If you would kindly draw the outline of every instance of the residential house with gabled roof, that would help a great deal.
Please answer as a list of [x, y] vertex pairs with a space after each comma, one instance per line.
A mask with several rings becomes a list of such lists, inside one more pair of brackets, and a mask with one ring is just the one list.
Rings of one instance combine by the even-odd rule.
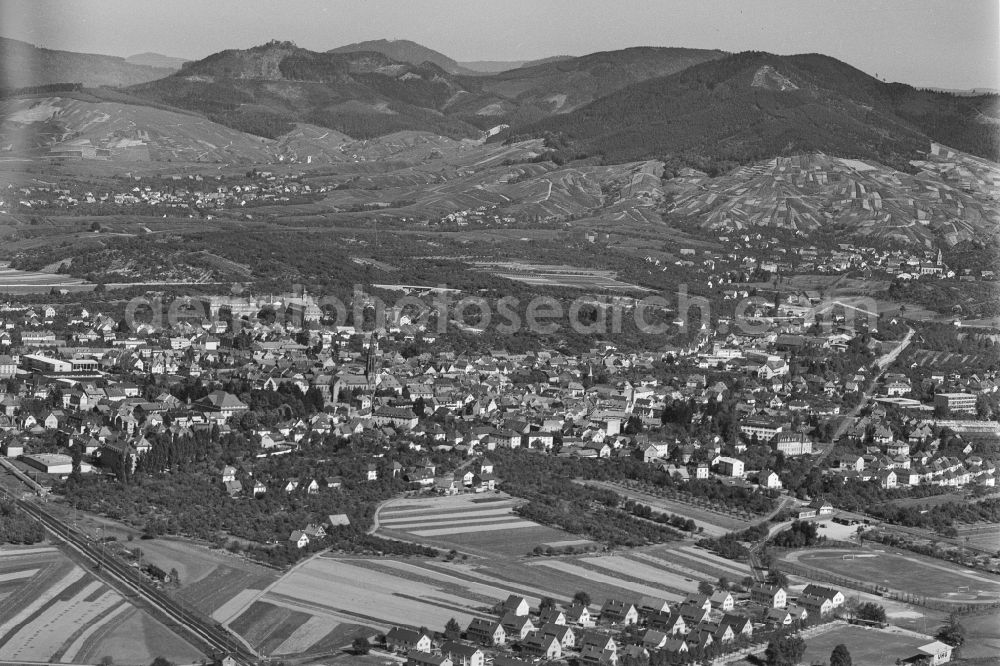
[[679, 611], [672, 612], [658, 612], [647, 615], [647, 625], [652, 628], [662, 631], [669, 635], [683, 634], [687, 632], [687, 624]]
[[639, 615], [636, 607], [634, 604], [617, 599], [607, 599], [600, 610], [600, 619], [604, 622], [609, 622], [615, 624], [630, 625], [637, 624]]
[[565, 612], [567, 622], [583, 627], [590, 627], [594, 626], [594, 620], [589, 610], [589, 608], [580, 604], [572, 604]]
[[661, 648], [663, 652], [680, 655], [688, 654], [689, 648], [687, 641], [682, 638], [672, 638], [667, 640]]
[[484, 666], [485, 662], [485, 655], [481, 649], [477, 647], [454, 641], [447, 641], [442, 644], [440, 649], [441, 655], [450, 658], [455, 666]]
[[834, 588], [827, 587], [814, 584], [808, 584], [803, 590], [802, 594], [806, 596], [813, 596], [830, 600], [833, 607], [838, 607], [845, 603], [845, 596], [841, 591]]
[[825, 617], [833, 612], [834, 608], [830, 599], [816, 596], [806, 595], [801, 595], [796, 602], [807, 611], [808, 616], [818, 618]]
[[559, 659], [562, 655], [562, 646], [555, 636], [545, 634], [535, 631], [530, 634], [521, 642], [520, 646], [523, 653], [529, 655], [539, 658], [550, 660]]
[[539, 614], [539, 621], [544, 625], [548, 624], [557, 625], [566, 625], [567, 621], [565, 613], [560, 609], [553, 607], [549, 607], [541, 610]]
[[455, 666], [449, 657], [442, 655], [438, 655], [419, 650], [410, 650], [407, 654], [406, 666]]
[[475, 641], [481, 644], [490, 646], [495, 645], [504, 645], [507, 641], [507, 635], [506, 631], [500, 622], [492, 619], [474, 618], [470, 623], [466, 631], [466, 635], [469, 640]]
[[652, 613], [665, 612], [669, 613], [669, 605], [667, 601], [662, 599], [649, 596], [642, 596], [638, 604], [640, 612], [647, 615]]
[[385, 640], [386, 646], [388, 650], [399, 653], [404, 653], [414, 650], [429, 653], [432, 647], [432, 638], [428, 633], [398, 627], [394, 627], [386, 633]]
[[774, 608], [784, 608], [787, 602], [787, 593], [781, 586], [762, 583], [757, 583], [751, 587], [751, 601], [763, 605]]
[[720, 590], [715, 591], [710, 598], [711, 606], [724, 612], [732, 611], [735, 602], [732, 593], [727, 590]]
[[539, 630], [543, 634], [550, 635], [556, 638], [564, 649], [575, 647], [576, 641], [576, 633], [574, 629], [566, 624], [544, 623]]
[[529, 602], [523, 596], [511, 594], [500, 606], [500, 613], [505, 614], [509, 613], [518, 616], [525, 616], [529, 615], [531, 610]]
[[748, 638], [752, 637], [753, 631], [753, 621], [748, 617], [731, 613], [726, 613], [720, 621], [720, 625], [725, 625], [731, 627], [735, 636], [742, 636]]
[[523, 640], [529, 633], [534, 632], [536, 628], [530, 617], [523, 615], [516, 615], [511, 612], [508, 612], [502, 616], [500, 621], [508, 637], [512, 639]]

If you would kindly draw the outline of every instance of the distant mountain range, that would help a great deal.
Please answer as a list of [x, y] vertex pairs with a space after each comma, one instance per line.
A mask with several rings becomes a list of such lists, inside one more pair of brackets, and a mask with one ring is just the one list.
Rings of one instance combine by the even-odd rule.
[[[718, 174], [736, 166], [784, 155], [819, 152], [843, 157], [869, 159], [906, 171], [933, 140], [993, 160], [1000, 158], [1000, 112], [997, 95], [957, 95], [885, 83], [835, 59], [820, 55], [779, 56], [757, 52], [730, 54], [715, 50], [642, 47], [552, 59], [492, 74], [478, 72], [436, 51], [406, 40], [360, 42], [321, 53], [277, 41], [247, 49], [226, 50], [192, 62], [151, 53], [122, 58], [39, 49], [21, 41], [2, 39], [4, 89], [64, 82], [123, 87], [114, 103], [151, 106], [161, 110], [200, 114], [209, 120], [252, 135], [277, 139], [301, 124], [330, 129], [359, 140], [405, 131], [425, 131], [455, 139], [480, 138], [486, 129], [510, 126], [491, 140], [544, 137], [554, 159], [586, 157], [607, 163], [663, 158], [670, 169], [691, 165]], [[92, 103], [93, 94], [75, 98], [82, 104]]]
[[480, 136], [482, 130], [503, 123], [519, 125], [575, 109], [634, 82], [682, 70], [694, 64], [722, 57], [723, 52], [660, 48], [637, 48], [554, 61], [488, 76], [451, 74], [446, 68], [456, 66], [429, 49], [405, 42], [380, 42], [398, 47], [410, 60], [421, 60], [420, 64], [399, 61], [375, 50], [353, 50], [357, 44], [325, 53], [310, 52], [289, 42], [273, 42], [249, 49], [224, 51], [185, 65], [170, 77], [130, 87], [130, 93], [143, 99], [203, 113], [215, 121], [272, 139], [288, 130], [293, 122], [308, 122], [363, 139], [402, 130], [425, 130], [456, 138]]
[[652, 78], [620, 89], [570, 113], [550, 117], [512, 129], [512, 135], [527, 136], [549, 135], [551, 143], [571, 153], [597, 155], [610, 162], [680, 155], [713, 163], [742, 164], [781, 155], [819, 151], [840, 156], [870, 158], [903, 170], [935, 140], [967, 152], [996, 160], [1000, 155], [1000, 111], [996, 95], [972, 97], [918, 90], [908, 85], [884, 83], [834, 58], [815, 54], [787, 56], [748, 51], [697, 64], [670, 76]]
[[568, 60], [574, 58], [574, 56], [566, 55], [558, 55], [539, 59], [527, 61], [460, 61], [458, 64], [463, 67], [478, 73], [489, 74], [512, 70], [524, 67], [529, 67], [564, 60]]
[[188, 59], [168, 56], [157, 53], [148, 52], [134, 55], [125, 58], [126, 62], [133, 64], [175, 70], [179, 69], [183, 64], [189, 61]]
[[571, 59], [573, 56], [556, 56], [530, 61], [486, 61], [458, 62], [439, 52], [409, 40], [392, 40], [380, 39], [354, 43], [332, 49], [327, 53], [351, 53], [369, 51], [381, 53], [396, 61], [419, 65], [429, 61], [451, 74], [475, 75], [489, 74], [542, 64], [559, 60]]
[[0, 90], [61, 83], [81, 83], [88, 87], [107, 86], [126, 86], [162, 78], [172, 73], [175, 67], [151, 66], [151, 62], [131, 61], [124, 58], [104, 55], [86, 54], [41, 48], [26, 42], [0, 37]]

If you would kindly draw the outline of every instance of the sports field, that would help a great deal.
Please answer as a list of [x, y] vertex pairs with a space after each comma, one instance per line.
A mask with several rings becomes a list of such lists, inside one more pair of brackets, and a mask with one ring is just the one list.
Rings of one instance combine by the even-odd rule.
[[984, 573], [958, 568], [952, 564], [939, 563], [925, 558], [888, 552], [878, 549], [867, 549], [860, 551], [823, 549], [796, 553], [789, 555], [801, 564], [871, 584], [881, 585], [894, 589], [932, 597], [954, 600], [979, 600], [1000, 599], [1000, 578]]
[[892, 666], [900, 660], [917, 655], [917, 648], [933, 640], [928, 637], [923, 639], [910, 634], [898, 633], [849, 625], [844, 625], [812, 637], [807, 640], [807, 648], [801, 663], [808, 664], [828, 663], [831, 653], [836, 645], [843, 644], [848, 647], [853, 663], [868, 666]]
[[575, 548], [584, 548], [591, 543], [578, 539], [567, 533], [518, 517], [513, 510], [517, 501], [506, 494], [465, 494], [453, 496], [396, 500], [383, 506], [379, 513], [379, 534], [412, 541], [416, 541], [447, 550], [453, 549], [484, 557], [525, 555], [536, 547], [571, 541], [576, 543]]

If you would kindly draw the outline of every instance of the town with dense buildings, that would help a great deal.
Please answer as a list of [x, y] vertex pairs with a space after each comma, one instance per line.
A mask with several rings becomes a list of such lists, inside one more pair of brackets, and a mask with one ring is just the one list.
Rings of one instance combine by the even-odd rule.
[[[552, 349], [515, 353], [501, 349], [461, 354], [437, 348], [438, 334], [415, 312], [390, 308], [383, 327], [334, 326], [309, 293], [262, 296], [176, 297], [186, 314], [175, 321], [130, 322], [80, 306], [5, 304], [0, 310], [1, 451], [4, 468], [33, 492], [63, 494], [78, 508], [102, 509], [153, 534], [192, 533], [191, 523], [168, 507], [143, 520], [104, 494], [146, 475], [195, 475], [199, 490], [242, 510], [263, 501], [300, 517], [300, 522], [275, 521], [273, 528], [206, 521], [197, 532], [221, 545], [238, 536], [248, 558], [287, 564], [331, 547], [354, 549], [372, 510], [353, 499], [377, 485], [375, 496], [456, 497], [508, 492], [524, 495], [523, 482], [506, 482], [526, 456], [581, 465], [592, 478], [615, 479], [625, 511], [650, 521], [630, 489], [653, 493], [665, 483], [677, 497], [749, 518], [755, 513], [793, 531], [803, 524], [847, 526], [844, 542], [879, 541], [994, 573], [1000, 569], [998, 552], [964, 548], [951, 518], [894, 511], [890, 500], [945, 496], [992, 497], [998, 476], [993, 443], [999, 440], [997, 371], [944, 372], [892, 363], [910, 342], [914, 331], [901, 317], [855, 318], [818, 313], [819, 296], [801, 291], [774, 303], [753, 305], [754, 332], [703, 329], [684, 347], [623, 351], [607, 340], [580, 354]], [[581, 580], [581, 598], [563, 606], [547, 596], [539, 609], [515, 594], [462, 629], [395, 626], [371, 647], [404, 654], [408, 664], [524, 664], [572, 658], [579, 664], [676, 663], [731, 654], [837, 620], [885, 625], [884, 611], [874, 619], [843, 600], [866, 584], [847, 580], [834, 587], [821, 575], [794, 595], [773, 554], [771, 565], [739, 579], [705, 582], [679, 600], [617, 596], [592, 604]], [[726, 557], [759, 559], [757, 536], [741, 536], [735, 552], [680, 509], [679, 533]], [[943, 664], [952, 647], [928, 637], [914, 654]], [[161, 567], [146, 574], [161, 584], [170, 580]], [[738, 507], [743, 497], [756, 497], [754, 510]], [[813, 529], [808, 541], [819, 545], [827, 538]]]
[[[0, 35], [0, 571], [0, 663], [129, 666], [992, 666], [1000, 663], [1000, 95], [973, 65], [996, 7], [970, 24], [971, 0], [934, 13], [935, 30], [915, 30], [927, 8], [891, 0], [863, 15], [796, 4], [712, 13], [708, 48], [666, 46], [703, 41], [679, 0], [619, 7], [581, 0], [577, 18], [544, 2], [490, 13], [450, 0], [390, 10], [444, 47], [460, 37], [477, 57], [493, 57], [491, 38], [530, 60], [462, 62], [408, 39], [346, 42], [387, 20], [362, 3], [253, 6], [221, 0], [181, 13], [173, 5], [111, 14], [103, 3], [36, 3]], [[782, 48], [727, 53], [725, 20], [763, 35], [739, 48]], [[46, 22], [57, 18], [96, 52], [70, 52]], [[613, 43], [618, 21], [638, 40], [655, 28], [654, 46]], [[176, 43], [176, 56], [124, 53], [140, 40], [144, 50]], [[818, 54], [830, 34], [845, 52]], [[886, 47], [883, 53], [850, 46], [854, 38]], [[823, 24], [823, 36], [789, 28]]]

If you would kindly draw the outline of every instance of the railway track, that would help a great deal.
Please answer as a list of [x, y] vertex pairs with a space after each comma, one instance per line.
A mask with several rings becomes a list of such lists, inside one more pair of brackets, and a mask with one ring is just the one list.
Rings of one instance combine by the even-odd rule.
[[177, 629], [207, 654], [229, 656], [240, 666], [251, 666], [261, 662], [261, 658], [224, 627], [194, 610], [187, 607], [144, 579], [138, 570], [105, 553], [101, 545], [51, 515], [33, 501], [14, 498], [4, 493], [5, 497], [14, 501], [22, 511], [60, 539], [79, 556], [97, 569], [99, 577], [127, 598], [140, 601], [155, 615], [172, 627]]

